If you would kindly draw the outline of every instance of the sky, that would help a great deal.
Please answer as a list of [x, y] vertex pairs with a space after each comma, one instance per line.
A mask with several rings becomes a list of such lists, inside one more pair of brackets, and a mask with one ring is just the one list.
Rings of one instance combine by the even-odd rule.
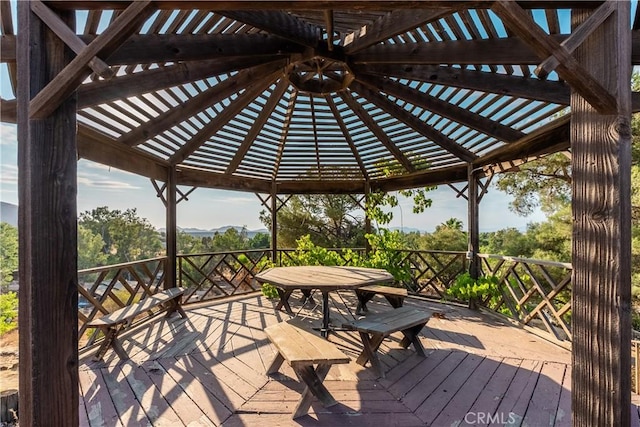
[[[78, 185], [77, 208], [80, 213], [102, 206], [120, 210], [136, 208], [139, 216], [146, 219], [157, 228], [165, 228], [165, 209], [150, 180], [133, 174], [81, 159], [78, 163]], [[188, 199], [179, 203], [177, 209], [178, 227], [210, 229], [228, 225], [246, 226], [250, 231], [266, 227], [259, 221], [259, 212], [264, 209], [255, 193], [236, 192], [198, 188], [189, 195]], [[456, 193], [447, 186], [441, 186], [429, 194], [434, 204], [420, 215], [412, 214], [412, 201], [402, 198], [399, 206], [393, 209], [394, 218], [389, 227], [414, 228], [425, 231], [433, 231], [436, 226], [453, 217], [460, 219], [467, 226], [467, 202], [462, 198], [456, 198]], [[508, 209], [509, 197], [492, 187], [480, 204], [480, 231], [493, 231], [513, 226], [523, 231], [528, 223], [544, 221], [546, 216], [539, 210], [527, 217], [517, 216]], [[17, 180], [17, 142], [15, 125], [0, 123], [0, 201], [18, 205]], [[14, 98], [9, 85], [6, 64], [0, 64], [0, 96], [5, 99]]]

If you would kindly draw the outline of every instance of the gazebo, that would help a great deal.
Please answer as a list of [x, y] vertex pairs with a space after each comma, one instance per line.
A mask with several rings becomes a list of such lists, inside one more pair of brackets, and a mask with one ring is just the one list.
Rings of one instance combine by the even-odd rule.
[[177, 186], [190, 186], [267, 193], [276, 212], [279, 194], [362, 194], [465, 181], [469, 203], [469, 246], [472, 274], [478, 275], [478, 201], [482, 178], [510, 169], [539, 156], [563, 150], [571, 151], [573, 180], [572, 408], [574, 425], [621, 426], [630, 423], [630, 162], [631, 69], [636, 60], [634, 41], [640, 18], [631, 19], [629, 1], [358, 1], [18, 1], [16, 28], [10, 2], [0, 2], [2, 31], [0, 58], [6, 64], [16, 99], [1, 102], [2, 121], [18, 123], [20, 232], [20, 422], [26, 425], [73, 425], [78, 423], [78, 369], [76, 235], [76, 160], [81, 157], [153, 179], [167, 206], [167, 268], [164, 286], [175, 286]]

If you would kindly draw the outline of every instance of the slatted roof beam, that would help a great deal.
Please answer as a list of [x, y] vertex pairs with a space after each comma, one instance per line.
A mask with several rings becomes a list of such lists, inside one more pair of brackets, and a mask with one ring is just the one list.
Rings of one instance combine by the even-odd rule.
[[230, 162], [225, 172], [228, 175], [233, 174], [241, 163], [248, 151], [270, 116], [285, 92], [290, 83], [287, 80], [283, 78], [278, 83], [264, 107], [261, 108], [260, 113], [256, 118], [254, 122], [234, 156]]
[[247, 69], [211, 88], [193, 97], [184, 103], [178, 108], [172, 108], [152, 120], [142, 124], [118, 139], [120, 143], [130, 146], [138, 145], [162, 133], [196, 114], [225, 99], [250, 85], [257, 79], [267, 73], [271, 73], [282, 68], [282, 62], [276, 62]]
[[542, 30], [535, 22], [532, 17], [517, 4], [511, 1], [499, 0], [493, 4], [492, 9], [508, 27], [530, 46], [542, 60], [552, 55], [558, 60], [557, 73], [565, 80], [591, 105], [602, 114], [614, 114], [618, 111], [616, 98], [591, 76], [591, 74], [556, 41]]
[[258, 96], [262, 93], [282, 74], [279, 70], [266, 75], [258, 74], [265, 77], [260, 78], [254, 77], [251, 83], [243, 93], [234, 100], [212, 120], [178, 150], [169, 160], [172, 165], [176, 165], [182, 162], [192, 154], [214, 134], [221, 129], [243, 109]]
[[525, 134], [480, 115], [459, 107], [455, 105], [432, 96], [426, 93], [423, 93], [389, 79], [364, 75], [358, 75], [356, 80], [368, 86], [374, 90], [376, 89], [442, 116], [505, 142], [513, 142], [522, 138]]
[[387, 149], [393, 156], [407, 171], [412, 172], [416, 170], [412, 163], [387, 135], [384, 131], [372, 118], [350, 93], [343, 91], [338, 94], [349, 107], [360, 119], [375, 136]]
[[29, 117], [34, 118], [43, 118], [55, 111], [62, 101], [68, 97], [90, 73], [87, 65], [91, 59], [97, 56], [107, 56], [112, 52], [128, 37], [135, 32], [145, 19], [151, 14], [153, 1], [148, 0], [131, 3], [107, 28], [46, 85], [29, 103]]
[[276, 181], [278, 174], [279, 168], [281, 163], [284, 150], [291, 124], [298, 94], [298, 90], [294, 90], [289, 100], [287, 109], [285, 113], [285, 117], [281, 133], [277, 151], [275, 158], [274, 165], [272, 173], [272, 180]]
[[369, 180], [369, 176], [360, 154], [357, 148], [354, 143], [349, 131], [342, 118], [335, 104], [335, 103], [330, 95], [325, 95], [325, 98], [338, 125], [353, 155], [357, 162], [361, 172], [365, 180]]
[[456, 157], [466, 162], [471, 162], [477, 159], [478, 156], [457, 143], [453, 140], [427, 124], [421, 120], [379, 94], [377, 91], [372, 90], [356, 81], [351, 84], [351, 88], [366, 99], [416, 131]]

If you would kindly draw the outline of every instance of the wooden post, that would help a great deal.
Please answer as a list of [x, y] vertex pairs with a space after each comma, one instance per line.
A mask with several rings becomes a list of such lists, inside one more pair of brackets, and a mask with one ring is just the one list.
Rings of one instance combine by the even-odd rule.
[[[574, 53], [576, 60], [616, 98], [618, 114], [608, 115], [598, 114], [594, 108], [575, 92], [571, 96], [571, 134], [573, 185], [573, 226], [572, 373], [572, 413], [574, 426], [630, 426], [630, 330], [630, 264], [631, 250], [630, 167], [631, 163], [630, 104], [631, 42], [629, 2], [615, 2], [615, 11]], [[586, 19], [592, 11], [574, 10], [572, 14], [572, 24], [574, 28]]]
[[277, 262], [277, 258], [278, 254], [277, 247], [277, 218], [278, 206], [277, 187], [274, 181], [271, 193], [271, 219], [272, 217], [271, 226], [271, 248], [272, 253], [271, 255], [272, 261], [275, 265]]
[[[77, 183], [76, 100], [75, 93], [68, 97], [49, 115], [41, 119], [30, 119], [30, 100], [68, 64], [73, 56], [71, 50], [31, 12], [31, 1], [20, 1], [18, 5], [20, 35], [18, 39], [18, 64], [17, 119], [18, 124], [19, 252], [19, 349], [20, 353], [19, 374], [19, 423], [25, 426], [77, 426], [79, 422], [78, 352], [77, 220]], [[61, 19], [74, 27], [73, 12], [61, 12]]]
[[[469, 273], [474, 280], [480, 278], [480, 269], [478, 253], [479, 251], [479, 208], [478, 185], [478, 179], [477, 174], [473, 168], [473, 164], [468, 163], [468, 180], [468, 243]], [[478, 302], [474, 297], [469, 302], [469, 308], [477, 309]]]
[[[365, 180], [365, 221], [364, 228], [365, 234], [371, 234], [372, 230], [371, 218], [370, 218], [366, 209], [371, 193], [371, 189], [369, 180]], [[371, 246], [368, 240], [365, 240], [365, 254], [369, 254], [371, 251]]]
[[164, 288], [167, 289], [177, 286], [176, 276], [177, 272], [177, 183], [177, 179], [175, 167], [170, 167], [167, 175], [166, 196], [166, 252], [167, 258], [165, 275]]

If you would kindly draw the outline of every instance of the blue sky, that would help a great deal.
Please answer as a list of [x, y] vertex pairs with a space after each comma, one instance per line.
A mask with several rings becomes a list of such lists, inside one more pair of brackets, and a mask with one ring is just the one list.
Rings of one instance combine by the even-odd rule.
[[[165, 226], [165, 209], [148, 179], [81, 159], [78, 163], [78, 213], [102, 206], [107, 206], [114, 209], [136, 208], [140, 216], [147, 219], [158, 228]], [[251, 230], [265, 227], [259, 220], [259, 212], [263, 209], [258, 198], [253, 193], [233, 192], [198, 188], [187, 199], [178, 205], [178, 225], [183, 228], [190, 227], [208, 229], [226, 225], [246, 226]], [[394, 218], [391, 226], [416, 228], [429, 231], [453, 216], [467, 223], [467, 204], [464, 199], [455, 197], [455, 192], [447, 186], [442, 186], [430, 194], [434, 205], [421, 215], [412, 214], [412, 201], [401, 198], [401, 205], [393, 210]], [[480, 208], [480, 226], [482, 231], [491, 231], [509, 227], [524, 229], [527, 223], [545, 221], [545, 215], [539, 211], [526, 218], [515, 215], [508, 210], [509, 197], [492, 188], [482, 201]], [[0, 201], [17, 204], [17, 142], [15, 125], [0, 124]], [[0, 64], [0, 97], [10, 100], [14, 97], [9, 86], [6, 64]]]

